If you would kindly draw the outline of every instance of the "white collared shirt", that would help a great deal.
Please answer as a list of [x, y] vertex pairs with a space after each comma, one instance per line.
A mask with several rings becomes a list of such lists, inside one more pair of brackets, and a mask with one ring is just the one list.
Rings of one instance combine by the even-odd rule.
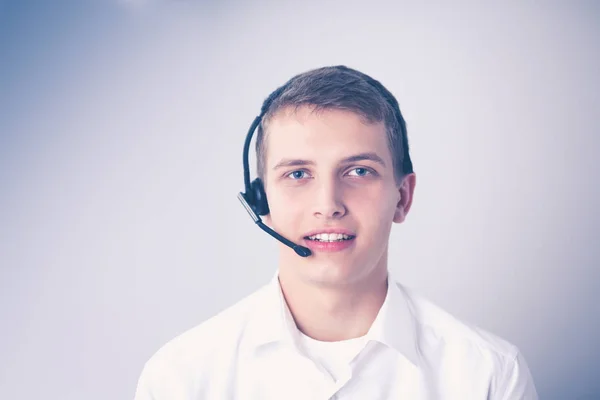
[[306, 340], [296, 326], [285, 301], [276, 275], [270, 283], [226, 310], [173, 339], [156, 352], [146, 363], [139, 379], [135, 400], [271, 400], [317, 399], [378, 400], [388, 399], [489, 400], [538, 399], [532, 377], [525, 361], [515, 346], [487, 332], [459, 321], [438, 307], [394, 281], [391, 275], [385, 301], [355, 356], [347, 365], [337, 366], [334, 375], [306, 349]]

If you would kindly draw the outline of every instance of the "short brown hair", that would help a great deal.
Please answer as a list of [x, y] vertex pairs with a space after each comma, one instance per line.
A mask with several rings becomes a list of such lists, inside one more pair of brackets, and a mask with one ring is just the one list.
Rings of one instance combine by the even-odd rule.
[[413, 172], [412, 163], [409, 153], [408, 142], [405, 122], [400, 111], [397, 100], [382, 84], [365, 74], [345, 66], [330, 66], [312, 70], [295, 76], [276, 90], [264, 101], [261, 114], [262, 118], [258, 128], [256, 143], [257, 161], [257, 174], [263, 181], [265, 176], [266, 138], [266, 132], [270, 119], [284, 108], [291, 108], [295, 110], [303, 106], [310, 106], [316, 111], [331, 109], [346, 110], [356, 113], [370, 123], [384, 122], [394, 165], [394, 175], [398, 183], [405, 175]]

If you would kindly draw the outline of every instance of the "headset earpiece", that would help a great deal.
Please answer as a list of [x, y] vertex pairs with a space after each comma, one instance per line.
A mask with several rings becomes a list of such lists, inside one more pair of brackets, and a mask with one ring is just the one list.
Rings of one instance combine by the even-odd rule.
[[251, 201], [250, 203], [254, 210], [257, 214], [263, 216], [269, 214], [269, 208], [264, 187], [260, 178], [257, 178], [251, 182], [251, 187], [250, 191]]

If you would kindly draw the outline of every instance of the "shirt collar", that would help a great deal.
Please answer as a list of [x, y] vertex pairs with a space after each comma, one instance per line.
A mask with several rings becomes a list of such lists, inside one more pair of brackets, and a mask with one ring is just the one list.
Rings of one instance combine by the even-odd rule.
[[[367, 335], [367, 341], [375, 341], [396, 350], [414, 364], [418, 366], [418, 357], [416, 341], [416, 323], [402, 286], [395, 281], [392, 275], [388, 271], [388, 290], [383, 304]], [[246, 332], [249, 345], [255, 349], [271, 343], [280, 342], [286, 343], [299, 348], [299, 331], [283, 295], [276, 272], [268, 285], [263, 288], [258, 305], [251, 315], [248, 323]]]
[[374, 340], [396, 350], [404, 356], [415, 365], [418, 366], [417, 337], [417, 330], [416, 321], [412, 312], [409, 306], [408, 300], [402, 286], [395, 280], [393, 275], [388, 270], [388, 290], [383, 304], [367, 335], [368, 340]]
[[257, 306], [252, 312], [247, 326], [246, 333], [250, 346], [256, 348], [269, 344], [277, 342], [283, 342], [297, 346], [299, 336], [299, 332], [282, 292], [278, 277], [277, 271], [272, 278], [269, 284], [264, 287], [259, 295], [260, 297]]

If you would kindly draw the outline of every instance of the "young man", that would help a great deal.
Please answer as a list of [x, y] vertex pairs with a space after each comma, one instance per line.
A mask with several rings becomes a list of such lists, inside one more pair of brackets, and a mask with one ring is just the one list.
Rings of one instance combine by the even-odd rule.
[[[255, 125], [259, 122], [257, 138], [258, 175], [264, 187], [263, 202], [269, 208], [256, 212], [264, 215], [268, 226], [293, 243], [310, 249], [303, 257], [286, 245], [281, 244], [278, 271], [271, 282], [240, 302], [166, 344], [146, 363], [138, 384], [136, 400], [249, 399], [413, 399], [492, 400], [538, 399], [528, 367], [516, 347], [493, 335], [459, 321], [394, 280], [388, 272], [387, 258], [391, 223], [403, 223], [411, 207], [416, 180], [411, 164], [404, 121], [394, 97], [378, 82], [355, 70], [339, 66], [316, 69], [296, 76], [268, 97], [248, 136], [246, 150]], [[250, 195], [249, 202], [255, 205], [258, 197]]]

